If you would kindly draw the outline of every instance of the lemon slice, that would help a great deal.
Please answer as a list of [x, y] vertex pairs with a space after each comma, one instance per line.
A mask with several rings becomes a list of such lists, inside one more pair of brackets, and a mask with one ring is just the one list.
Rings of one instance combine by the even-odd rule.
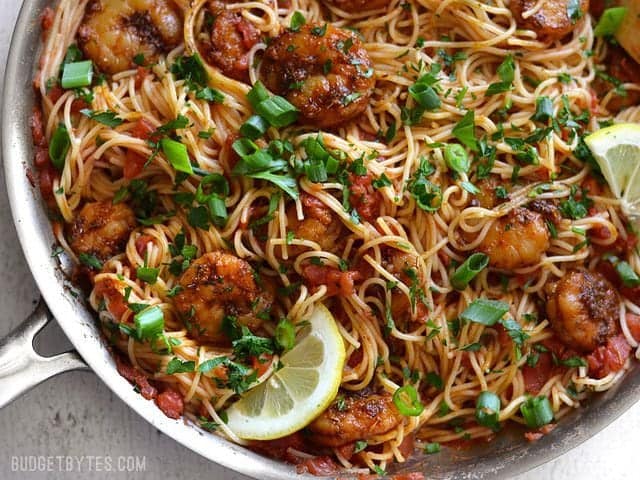
[[620, 123], [600, 130], [586, 137], [585, 141], [592, 152], [598, 164], [614, 195], [622, 201], [622, 209], [624, 214], [637, 225], [640, 223], [640, 125], [629, 123]]
[[280, 358], [282, 368], [277, 371], [266, 381], [251, 390], [227, 410], [228, 418], [228, 427], [239, 437], [244, 439], [265, 440], [280, 438], [303, 428], [328, 407], [335, 397], [341, 382], [345, 358], [344, 343], [333, 316], [322, 304], [316, 306], [309, 319], [309, 325], [304, 327], [297, 336], [295, 346]]

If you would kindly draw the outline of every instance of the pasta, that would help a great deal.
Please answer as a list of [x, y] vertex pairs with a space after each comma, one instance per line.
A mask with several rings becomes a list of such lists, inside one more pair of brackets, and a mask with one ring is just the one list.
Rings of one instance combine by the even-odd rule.
[[[330, 468], [379, 473], [408, 458], [416, 443], [430, 452], [449, 442], [489, 438], [509, 422], [528, 426], [531, 440], [549, 431], [553, 422], [531, 422], [531, 408], [560, 420], [595, 391], [606, 391], [624, 376], [640, 341], [640, 313], [633, 279], [640, 267], [633, 230], [615, 197], [595, 172], [582, 136], [606, 122], [639, 122], [640, 112], [634, 102], [640, 85], [602, 72], [607, 57], [626, 54], [595, 34], [587, 2], [552, 1], [400, 0], [364, 2], [303, 0], [234, 2], [196, 1], [63, 0], [43, 15], [43, 49], [35, 84], [42, 104], [34, 116], [34, 138], [42, 195], [56, 215], [53, 225], [59, 243], [75, 262], [108, 341], [116, 347], [120, 371], [169, 416], [181, 415], [232, 440], [321, 473], [316, 459], [328, 455]], [[294, 435], [279, 454], [269, 442], [246, 442], [224, 423], [224, 411], [244, 392], [267, 380], [278, 364], [278, 347], [242, 358], [235, 347], [233, 328], [252, 338], [274, 339], [283, 319], [296, 327], [319, 302], [328, 307], [337, 321], [348, 355], [336, 404], [311, 424], [304, 442]], [[364, 431], [336, 432], [322, 422], [330, 414], [345, 419], [360, 402], [378, 402], [380, 423]], [[283, 99], [298, 112], [298, 122], [253, 115], [261, 79], [269, 97]], [[67, 66], [90, 59], [96, 72], [87, 86], [64, 88]], [[139, 313], [153, 310], [163, 321], [159, 335], [146, 336]], [[421, 407], [409, 415], [395, 393], [408, 386]], [[259, 169], [253, 162], [256, 151], [281, 166]], [[561, 29], [547, 28], [550, 14], [561, 16]], [[198, 367], [224, 356], [228, 361], [208, 370]], [[620, 280], [621, 265], [632, 278]], [[176, 42], [174, 27], [184, 30]]]

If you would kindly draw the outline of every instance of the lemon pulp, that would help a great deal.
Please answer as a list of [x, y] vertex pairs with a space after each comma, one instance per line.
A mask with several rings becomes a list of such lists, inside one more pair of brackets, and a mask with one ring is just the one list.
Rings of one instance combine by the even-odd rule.
[[622, 123], [601, 129], [585, 138], [585, 142], [590, 149], [614, 195], [620, 199], [623, 212], [636, 226], [640, 226], [640, 125], [628, 123]]

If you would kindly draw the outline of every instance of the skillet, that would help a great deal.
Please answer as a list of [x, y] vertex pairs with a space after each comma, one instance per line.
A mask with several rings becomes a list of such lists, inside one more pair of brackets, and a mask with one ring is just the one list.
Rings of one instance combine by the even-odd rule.
[[[129, 383], [117, 373], [114, 362], [98, 329], [93, 315], [73, 285], [69, 283], [59, 260], [50, 255], [55, 242], [39, 191], [30, 185], [26, 173], [34, 157], [29, 122], [35, 99], [30, 86], [37, 63], [40, 40], [40, 13], [49, 0], [24, 0], [14, 32], [5, 73], [4, 94], [2, 101], [2, 151], [8, 195], [15, 225], [25, 257], [43, 298], [33, 314], [8, 336], [0, 341], [0, 408], [48, 378], [70, 370], [91, 369], [116, 394], [134, 410], [162, 432], [210, 460], [249, 476], [266, 480], [315, 478], [296, 474], [295, 467], [268, 459], [180, 420], [169, 419], [152, 403], [134, 392]], [[593, 436], [623, 413], [640, 398], [640, 367], [635, 363], [622, 382], [602, 395], [596, 395], [584, 406], [563, 419], [551, 433], [535, 443], [525, 441], [521, 430], [513, 428], [501, 433], [493, 442], [460, 451], [445, 449], [439, 455], [415, 455], [410, 462], [395, 467], [394, 472], [421, 471], [428, 478], [509, 478], [555, 458]], [[33, 348], [33, 338], [54, 317], [77, 350], [46, 358], [38, 355]]]

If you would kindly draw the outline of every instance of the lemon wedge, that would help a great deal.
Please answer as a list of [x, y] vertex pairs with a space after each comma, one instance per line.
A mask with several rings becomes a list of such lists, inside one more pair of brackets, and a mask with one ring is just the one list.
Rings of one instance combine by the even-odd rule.
[[346, 353], [343, 340], [333, 317], [327, 308], [320, 304], [315, 307], [308, 320], [309, 324], [301, 329], [297, 336], [295, 346], [280, 358], [281, 366], [270, 378], [247, 393], [227, 410], [228, 418], [228, 426], [240, 439], [267, 440], [283, 437], [305, 427], [330, 405], [336, 396], [341, 382]]
[[622, 211], [637, 227], [640, 222], [640, 125], [629, 123], [620, 123], [597, 131], [585, 138], [585, 142], [593, 154], [614, 195], [622, 201]]

